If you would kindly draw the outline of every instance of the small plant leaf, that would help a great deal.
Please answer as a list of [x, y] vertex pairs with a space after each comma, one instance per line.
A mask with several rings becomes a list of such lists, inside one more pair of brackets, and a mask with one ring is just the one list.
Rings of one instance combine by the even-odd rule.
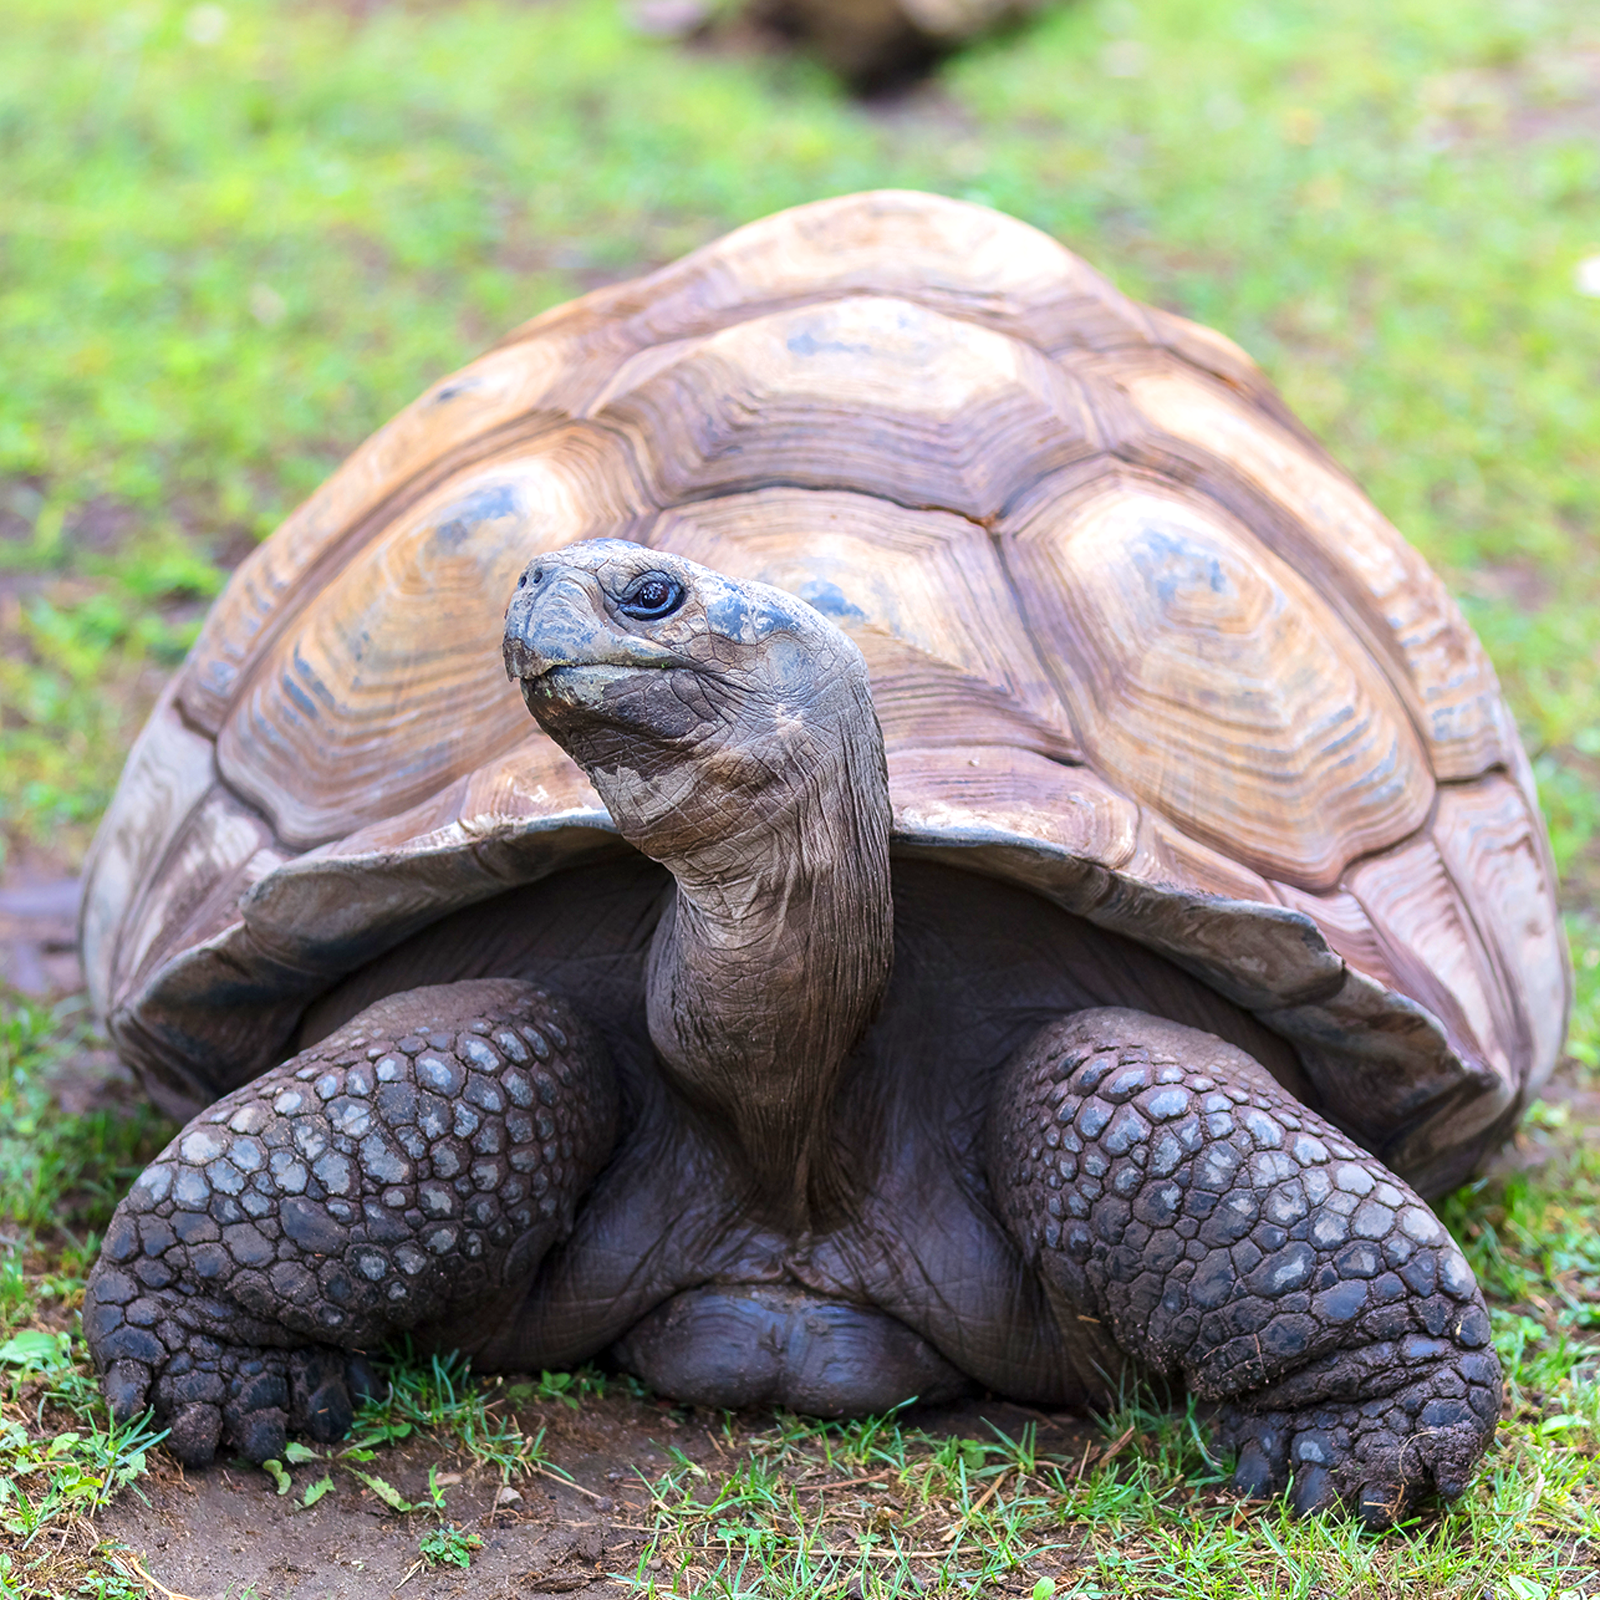
[[61, 1336], [41, 1329], [24, 1329], [12, 1335], [0, 1348], [0, 1363], [19, 1366], [54, 1364], [64, 1358]]
[[404, 1498], [396, 1488], [381, 1477], [351, 1468], [354, 1475], [367, 1485], [370, 1490], [385, 1504], [398, 1513], [407, 1513], [419, 1508]]
[[419, 1554], [432, 1565], [450, 1564], [465, 1568], [470, 1568], [473, 1551], [481, 1547], [482, 1541], [478, 1535], [457, 1528], [453, 1525], [443, 1525], [424, 1535], [418, 1545]]
[[333, 1490], [334, 1482], [330, 1474], [324, 1477], [306, 1488], [301, 1503], [303, 1507], [308, 1508], [313, 1505], [324, 1496]]
[[276, 1485], [276, 1492], [279, 1496], [288, 1495], [292, 1486], [291, 1476], [280, 1461], [273, 1459], [262, 1462], [262, 1469], [272, 1478]]
[[1564, 1431], [1573, 1427], [1582, 1427], [1586, 1420], [1581, 1416], [1564, 1413], [1547, 1418], [1539, 1424], [1537, 1431], [1540, 1437]]
[[319, 1459], [317, 1452], [300, 1441], [288, 1441], [283, 1452], [285, 1460], [292, 1465], [305, 1464]]

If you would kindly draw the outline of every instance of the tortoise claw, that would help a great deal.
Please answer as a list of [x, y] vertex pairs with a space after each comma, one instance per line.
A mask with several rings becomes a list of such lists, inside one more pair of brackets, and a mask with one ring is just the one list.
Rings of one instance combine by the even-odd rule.
[[1331, 1507], [1338, 1498], [1332, 1476], [1326, 1467], [1317, 1464], [1302, 1468], [1296, 1475], [1289, 1496], [1290, 1505], [1297, 1516], [1305, 1516]]
[[1289, 1097], [1249, 1056], [1218, 1038], [1125, 1008], [1077, 1012], [1045, 1027], [1012, 1058], [991, 1134], [990, 1171], [1012, 1230], [1061, 1301], [1111, 1327], [1123, 1352], [1163, 1371], [1181, 1370], [1196, 1395], [1222, 1401], [1220, 1441], [1240, 1449], [1235, 1485], [1252, 1496], [1280, 1490], [1292, 1479], [1291, 1505], [1304, 1515], [1343, 1501], [1374, 1525], [1390, 1525], [1428, 1488], [1457, 1495], [1493, 1434], [1502, 1389], [1486, 1309], [1467, 1262], [1432, 1213], [1395, 1176]]
[[1258, 1440], [1252, 1438], [1246, 1440], [1241, 1448], [1233, 1479], [1233, 1486], [1236, 1492], [1248, 1499], [1266, 1499], [1282, 1480], [1282, 1473], [1276, 1469]]
[[118, 1207], [86, 1291], [82, 1325], [116, 1416], [124, 1420], [150, 1406], [171, 1431], [170, 1446], [186, 1464], [203, 1464], [225, 1445], [258, 1462], [281, 1455], [290, 1430], [328, 1444], [349, 1431], [358, 1402], [382, 1386], [355, 1348], [373, 1348], [394, 1333], [522, 1295], [546, 1248], [567, 1228], [575, 1198], [611, 1150], [616, 1093], [608, 1057], [564, 1006], [524, 983], [489, 980], [415, 991], [380, 1002], [314, 1048], [228, 1096], [183, 1130]]
[[1401, 1519], [1409, 1508], [1412, 1498], [1411, 1490], [1402, 1480], [1370, 1480], [1354, 1499], [1354, 1509], [1368, 1528], [1377, 1531], [1390, 1527]]

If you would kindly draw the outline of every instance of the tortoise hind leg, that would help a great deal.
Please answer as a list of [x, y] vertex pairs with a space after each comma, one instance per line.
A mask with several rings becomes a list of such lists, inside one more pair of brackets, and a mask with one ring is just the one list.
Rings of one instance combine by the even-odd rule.
[[220, 1101], [181, 1131], [117, 1209], [86, 1291], [83, 1325], [115, 1415], [122, 1419], [152, 1404], [181, 1460], [201, 1464], [224, 1442], [255, 1461], [279, 1454], [290, 1426], [327, 1441], [345, 1432], [367, 1373], [358, 1356], [397, 1334], [471, 1320], [488, 1331], [502, 1308], [520, 1304], [545, 1253], [570, 1230], [575, 1203], [610, 1155], [616, 1124], [616, 1081], [604, 1047], [567, 1007], [523, 982], [489, 979], [415, 990], [379, 1001], [320, 1043]]
[[1129, 1009], [1082, 1011], [1047, 1025], [1007, 1063], [991, 1117], [988, 1166], [1006, 1223], [1069, 1318], [1086, 1315], [1108, 1325], [1119, 1348], [1145, 1368], [1182, 1375], [1197, 1396], [1220, 1402], [1219, 1440], [1240, 1450], [1235, 1487], [1257, 1496], [1292, 1484], [1293, 1507], [1305, 1513], [1343, 1499], [1375, 1526], [1391, 1523], [1430, 1485], [1449, 1498], [1461, 1492], [1494, 1431], [1503, 1389], [1485, 1307], [1465, 1259], [1422, 1201], [1381, 1165], [1296, 1101], [1244, 1052], [1205, 1033]]

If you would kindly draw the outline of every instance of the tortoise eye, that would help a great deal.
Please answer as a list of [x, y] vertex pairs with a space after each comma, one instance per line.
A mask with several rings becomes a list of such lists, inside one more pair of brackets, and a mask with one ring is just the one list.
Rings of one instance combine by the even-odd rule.
[[661, 573], [646, 573], [632, 582], [618, 601], [619, 610], [625, 615], [636, 620], [654, 620], [671, 614], [682, 604], [685, 594], [683, 587], [673, 579]]

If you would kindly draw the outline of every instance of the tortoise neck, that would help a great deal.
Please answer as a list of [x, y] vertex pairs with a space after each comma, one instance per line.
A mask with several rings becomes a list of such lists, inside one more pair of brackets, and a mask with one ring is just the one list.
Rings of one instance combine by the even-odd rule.
[[890, 809], [881, 735], [864, 682], [836, 704], [836, 715], [807, 715], [809, 738], [781, 768], [766, 767], [760, 793], [732, 792], [725, 824], [677, 852], [656, 855], [676, 879], [677, 892], [654, 937], [649, 959], [648, 1016], [652, 1041], [672, 1078], [687, 1096], [732, 1132], [762, 1206], [775, 1224], [803, 1231], [844, 1200], [849, 1187], [832, 1138], [832, 1104], [846, 1059], [871, 1020], [886, 988], [892, 958], [893, 922], [888, 853]]

